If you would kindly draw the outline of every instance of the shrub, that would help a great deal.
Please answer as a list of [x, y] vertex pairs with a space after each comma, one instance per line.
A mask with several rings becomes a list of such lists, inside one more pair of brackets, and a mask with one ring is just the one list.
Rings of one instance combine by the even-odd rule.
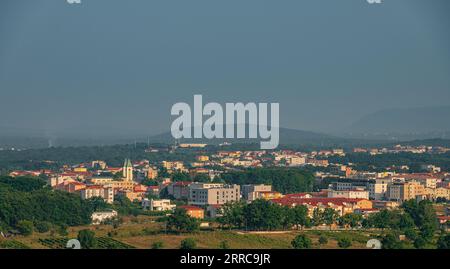
[[45, 233], [49, 231], [50, 231], [51, 227], [51, 223], [43, 221], [40, 221], [35, 223], [35, 228], [37, 232], [41, 233]]
[[443, 236], [442, 234], [438, 240], [437, 245], [438, 250], [439, 249], [450, 249], [450, 234], [444, 234]]
[[32, 235], [34, 228], [33, 224], [31, 221], [21, 220], [23, 221], [19, 221], [16, 227], [21, 234], [25, 236], [27, 236]]
[[158, 242], [154, 242], [151, 247], [153, 249], [160, 249], [164, 247], [164, 243], [160, 241], [156, 241]]
[[320, 236], [319, 239], [319, 244], [323, 245], [328, 243], [328, 241], [327, 237], [323, 236]]
[[348, 238], [342, 238], [338, 240], [338, 246], [341, 248], [347, 248], [351, 247], [352, 243], [350, 239]]
[[192, 238], [187, 238], [183, 240], [182, 240], [180, 245], [180, 249], [188, 250], [193, 249], [197, 248], [196, 247], [196, 241]]
[[67, 226], [65, 225], [63, 225], [59, 227], [57, 232], [59, 232], [57, 233], [62, 236], [66, 236], [68, 235]]
[[401, 249], [403, 248], [403, 244], [402, 241], [400, 241], [398, 237], [395, 233], [391, 234], [392, 233], [385, 235], [382, 239], [382, 248], [385, 249]]
[[95, 236], [95, 232], [86, 229], [84, 230], [80, 230], [77, 237], [80, 243], [82, 248], [87, 249], [92, 249], [97, 247], [98, 243], [97, 239]]
[[310, 239], [307, 236], [303, 235], [299, 235], [295, 237], [295, 238], [291, 243], [292, 247], [296, 249], [306, 249], [311, 248], [312, 243]]

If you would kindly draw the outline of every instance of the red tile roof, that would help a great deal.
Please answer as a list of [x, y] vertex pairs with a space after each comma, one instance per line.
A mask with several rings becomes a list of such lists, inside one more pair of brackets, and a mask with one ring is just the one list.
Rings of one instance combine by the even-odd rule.
[[338, 198], [294, 198], [285, 197], [277, 199], [272, 199], [271, 201], [278, 204], [285, 205], [289, 205], [289, 206], [294, 204], [301, 205], [311, 205], [315, 206], [319, 204], [328, 205], [326, 204], [343, 205], [349, 203], [356, 203], [364, 200], [369, 201], [366, 199], [360, 199]]
[[183, 206], [178, 206], [178, 208], [180, 208], [184, 209], [188, 211], [201, 211], [199, 210], [203, 211], [203, 209], [199, 207], [195, 206], [185, 205], [181, 205]]
[[191, 184], [193, 182], [187, 181], [178, 181], [173, 184], [175, 186], [187, 186]]

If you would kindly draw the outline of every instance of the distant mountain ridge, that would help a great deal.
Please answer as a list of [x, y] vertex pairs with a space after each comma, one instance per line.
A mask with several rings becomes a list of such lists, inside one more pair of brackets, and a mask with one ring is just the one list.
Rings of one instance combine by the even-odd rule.
[[[332, 140], [340, 139], [340, 138], [325, 134], [308, 131], [290, 129], [286, 128], [280, 128], [280, 144], [301, 144], [303, 143], [308, 144], [313, 143], [311, 144], [319, 143]], [[217, 144], [225, 142], [253, 143], [258, 142], [262, 139], [247, 139], [249, 138], [241, 139], [225, 139], [227, 138], [219, 139], [208, 139], [204, 138], [194, 139], [192, 138], [188, 139], [182, 138], [184, 139], [179, 139], [179, 142], [190, 143], [200, 143]], [[176, 141], [175, 140], [169, 131], [164, 133], [150, 137], [150, 142], [161, 143], [167, 143]]]
[[369, 134], [373, 135], [382, 134], [416, 135], [422, 138], [427, 138], [440, 137], [445, 138], [450, 132], [450, 106], [442, 106], [440, 107], [401, 108], [398, 108], [382, 110], [365, 116], [353, 123], [346, 131], [348, 133], [365, 134]]

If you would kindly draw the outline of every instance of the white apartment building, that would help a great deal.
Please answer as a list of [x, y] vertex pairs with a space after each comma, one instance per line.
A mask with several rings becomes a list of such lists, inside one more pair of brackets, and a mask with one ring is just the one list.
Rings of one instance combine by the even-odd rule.
[[369, 199], [369, 192], [364, 190], [332, 190], [328, 192], [328, 198], [338, 198], [357, 199]]
[[242, 198], [248, 201], [252, 201], [256, 199], [258, 195], [256, 195], [260, 192], [268, 192], [272, 191], [272, 186], [270, 185], [260, 184], [256, 185], [252, 184], [250, 185], [243, 185], [241, 190], [242, 196]]
[[240, 199], [240, 185], [228, 185], [209, 183], [194, 183], [190, 186], [189, 199], [189, 204], [194, 205], [200, 206], [215, 205], [222, 205], [228, 202], [239, 201]]
[[142, 205], [145, 208], [149, 207], [148, 208], [152, 211], [168, 211], [172, 210], [177, 206], [173, 204], [171, 204], [171, 199], [153, 199], [149, 200], [145, 198], [144, 200], [143, 198]]
[[114, 200], [114, 190], [112, 187], [108, 186], [90, 185], [92, 186], [88, 186], [80, 191], [82, 200], [83, 199], [89, 199], [95, 197], [99, 197], [104, 199], [106, 203], [112, 204]]

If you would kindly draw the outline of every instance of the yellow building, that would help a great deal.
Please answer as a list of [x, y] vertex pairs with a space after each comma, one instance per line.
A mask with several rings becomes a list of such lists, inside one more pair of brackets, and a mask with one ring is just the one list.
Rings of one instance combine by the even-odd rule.
[[202, 156], [198, 156], [197, 155], [196, 160], [200, 162], [205, 162], [209, 161], [209, 156], [201, 155]]
[[203, 209], [199, 207], [186, 205], [184, 206], [179, 206], [179, 208], [185, 209], [188, 216], [199, 219], [203, 219], [204, 217], [204, 209]]
[[280, 192], [270, 191], [260, 191], [262, 192], [257, 192], [257, 194], [256, 194], [258, 198], [268, 200], [282, 198], [283, 196]]
[[81, 172], [81, 173], [89, 171], [86, 169], [88, 168], [82, 167], [77, 167], [72, 170], [75, 172]]

